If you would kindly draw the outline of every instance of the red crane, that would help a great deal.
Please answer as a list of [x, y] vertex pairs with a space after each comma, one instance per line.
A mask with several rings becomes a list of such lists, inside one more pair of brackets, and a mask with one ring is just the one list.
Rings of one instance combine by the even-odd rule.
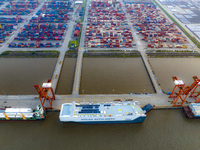
[[[43, 107], [47, 109], [51, 109], [53, 108], [52, 103], [53, 105], [53, 100], [55, 100], [55, 96], [52, 86], [51, 80], [49, 79], [45, 84], [44, 82], [41, 89], [39, 86], [40, 85], [34, 85], [35, 89], [36, 89], [39, 95], [40, 100]], [[50, 107], [47, 107], [43, 106], [45, 105], [45, 101], [48, 100], [50, 105]]]
[[200, 81], [199, 83], [200, 79], [196, 76], [193, 76], [194, 81], [197, 81], [198, 83], [194, 89], [191, 93], [189, 97], [193, 97], [195, 99], [196, 103], [199, 103], [200, 99], [198, 96], [200, 95], [200, 87], [199, 89], [200, 85]]
[[[173, 98], [174, 102], [174, 106], [182, 106], [189, 94], [192, 90], [196, 88], [196, 87], [200, 81], [200, 79], [196, 79], [190, 86], [185, 86], [185, 83], [181, 80], [180, 80], [175, 76], [172, 77], [172, 78], [175, 84], [175, 85], [174, 89], [173, 89], [171, 94], [170, 94], [169, 98]], [[181, 100], [181, 104], [179, 105], [175, 104], [179, 101], [177, 100]]]

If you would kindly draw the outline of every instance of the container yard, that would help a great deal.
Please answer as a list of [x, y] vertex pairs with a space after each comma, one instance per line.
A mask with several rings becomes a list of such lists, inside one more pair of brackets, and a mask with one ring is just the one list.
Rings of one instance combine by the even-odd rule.
[[93, 0], [95, 1], [91, 1], [91, 6], [89, 7], [89, 11], [88, 16], [85, 43], [85, 47], [92, 48], [114, 48], [118, 47], [119, 48], [132, 47], [134, 43], [134, 39], [131, 32], [130, 28], [126, 19], [125, 12], [122, 11], [121, 4], [120, 2], [116, 0], [106, 1], [99, 1]]
[[48, 14], [53, 16], [54, 15], [58, 14], [60, 15], [59, 17], [63, 18], [64, 22], [68, 22], [66, 21], [69, 20], [68, 15], [68, 13], [73, 11], [73, 8], [71, 6], [71, 2], [67, 1], [69, 2], [59, 1], [52, 1], [48, 2], [45, 2], [43, 6], [36, 14], [37, 15], [41, 15], [41, 14], [43, 15]]
[[[37, 16], [32, 17], [32, 20], [31, 18], [30, 22], [37, 23], [67, 23], [67, 22], [69, 19], [69, 13], [73, 11], [73, 8], [71, 8], [71, 2], [61, 2], [55, 1], [57, 2], [45, 2], [43, 6], [36, 14]], [[57, 9], [58, 8], [60, 9]]]
[[13, 1], [9, 2], [9, 4], [4, 8], [0, 10], [0, 15], [27, 15], [33, 12], [36, 7], [37, 9], [39, 2], [34, 0], [27, 1], [23, 0], [21, 1]]
[[[15, 48], [16, 47], [26, 48], [29, 47], [35, 47], [39, 48], [46, 47], [59, 47], [62, 45], [59, 43], [63, 41], [63, 38], [62, 38], [65, 34], [65, 30], [67, 29], [66, 24], [56, 23], [56, 24], [38, 23], [32, 23], [30, 24], [24, 25], [24, 28], [18, 33], [17, 37], [15, 37], [13, 42], [9, 44], [9, 47]], [[32, 41], [31, 43], [28, 41]], [[20, 43], [16, 43], [19, 42], [20, 40]]]
[[5, 41], [9, 36], [13, 34], [14, 31], [18, 28], [18, 24], [22, 22], [24, 20], [20, 17], [18, 16], [14, 18], [10, 18], [0, 17], [0, 43], [6, 42]]
[[[44, 2], [41, 9], [36, 12], [27, 24], [25, 24], [23, 28], [20, 28], [19, 32], [12, 42], [7, 46], [10, 48], [58, 48], [62, 46], [63, 38], [65, 35], [67, 31], [67, 23], [69, 20], [72, 13], [73, 9], [71, 6], [71, 2], [70, 1], [66, 2], [60, 1], [51, 1], [47, 2]], [[34, 5], [29, 6], [29, 5], [25, 8], [34, 7], [35, 9], [35, 1], [34, 3], [33, 1]], [[16, 7], [19, 5], [14, 3], [13, 5]]]
[[134, 3], [136, 4], [126, 4], [127, 14], [128, 12], [131, 17], [131, 22], [133, 25], [137, 34], [140, 35], [141, 39], [146, 46], [146, 47], [151, 48], [188, 48], [190, 45], [187, 40], [187, 39], [177, 28], [174, 23], [173, 23], [167, 19], [163, 13], [159, 10], [155, 4], [138, 4]]

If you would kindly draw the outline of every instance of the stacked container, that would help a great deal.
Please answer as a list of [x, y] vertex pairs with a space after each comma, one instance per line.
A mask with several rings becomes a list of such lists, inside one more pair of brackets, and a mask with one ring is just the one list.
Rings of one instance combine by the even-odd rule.
[[48, 23], [35, 24], [31, 23], [33, 24], [29, 24], [25, 25], [22, 31], [18, 33], [17, 37], [15, 37], [15, 40], [25, 41], [28, 40], [37, 40], [35, 41], [42, 40], [62, 40], [62, 35], [63, 37], [66, 28], [66, 24], [60, 24], [62, 23], [56, 24], [46, 24]]
[[73, 9], [70, 2], [57, 1], [54, 1], [50, 2], [45, 2], [45, 3], [41, 9], [35, 14], [39, 16], [37, 17], [33, 17], [31, 20], [31, 22], [38, 23], [61, 23], [65, 22], [66, 23], [69, 19], [68, 13], [73, 11]]
[[[16, 37], [15, 37], [13, 42], [9, 44], [9, 47], [18, 48], [22, 48], [26, 47], [27, 48], [31, 47], [29, 48], [35, 47], [33, 48], [46, 47], [60, 47], [63, 40], [63, 37], [67, 28], [66, 24], [69, 19], [69, 17], [68, 12], [72, 12], [74, 10], [71, 6], [71, 2], [67, 2], [62, 0], [59, 1], [51, 0], [49, 1], [44, 3], [43, 7], [31, 18], [30, 22], [21, 29]], [[34, 0], [30, 0], [29, 2], [22, 0], [22, 2], [12, 2], [10, 6], [9, 7], [22, 9], [26, 9], [30, 8], [34, 9], [39, 2]], [[16, 42], [20, 41], [20, 43]], [[21, 4], [21, 6], [18, 5]]]
[[37, 1], [28, 1], [22, 0], [24, 1], [17, 1], [19, 2], [12, 1], [5, 7], [7, 8], [3, 8], [1, 11], [0, 9], [0, 15], [25, 15], [29, 14], [34, 11], [34, 9], [38, 7], [39, 2]]
[[88, 21], [87, 25], [85, 43], [85, 47], [94, 47], [92, 48], [102, 47], [100, 48], [106, 47], [110, 48], [117, 47], [132, 47], [133, 45], [133, 38], [130, 29], [126, 20], [125, 14], [122, 10], [121, 7], [121, 3], [120, 3], [116, 0], [93, 0], [90, 7], [89, 8], [88, 17]]
[[22, 22], [23, 19], [22, 18], [18, 16], [19, 17], [13, 18], [8, 18], [0, 17], [0, 43], [3, 43], [8, 35], [9, 36], [11, 35], [9, 34], [13, 34], [12, 33], [17, 27], [16, 28], [17, 24], [18, 23]]
[[[176, 27], [175, 24], [170, 22], [161, 12], [161, 11], [156, 8], [156, 5], [152, 4], [126, 4], [126, 8], [131, 17], [131, 21], [138, 34], [140, 34], [144, 36], [145, 37], [141, 39], [145, 41], [145, 42], [149, 42], [148, 47], [153, 48], [153, 47], [157, 47], [159, 48], [163, 47], [163, 42], [175, 42], [179, 44], [183, 44], [187, 41], [186, 39]], [[171, 48], [171, 46], [168, 47]]]
[[75, 27], [74, 36], [75, 37], [79, 37], [80, 29], [80, 23], [77, 23]]

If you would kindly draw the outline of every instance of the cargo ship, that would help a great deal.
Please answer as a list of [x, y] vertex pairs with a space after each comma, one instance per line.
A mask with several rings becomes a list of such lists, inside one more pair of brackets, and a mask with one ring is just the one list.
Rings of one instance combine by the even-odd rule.
[[184, 114], [185, 112], [186, 117], [191, 119], [192, 118], [200, 118], [200, 103], [193, 103], [189, 104], [189, 106], [184, 106], [183, 108]]
[[[66, 103], [62, 104], [60, 113], [59, 118], [61, 122], [73, 122], [87, 124], [104, 124], [123, 123], [137, 123], [144, 122], [146, 115], [147, 110], [144, 110], [140, 107], [138, 102], [127, 102], [109, 103], [83, 104], [73, 102], [71, 103]], [[146, 106], [145, 109], [147, 108]]]
[[36, 120], [44, 120], [45, 118], [46, 113], [43, 107], [39, 105], [35, 108], [37, 109], [27, 108], [1, 108], [0, 111], [0, 121], [18, 121], [22, 120], [26, 121], [27, 119], [27, 121]]

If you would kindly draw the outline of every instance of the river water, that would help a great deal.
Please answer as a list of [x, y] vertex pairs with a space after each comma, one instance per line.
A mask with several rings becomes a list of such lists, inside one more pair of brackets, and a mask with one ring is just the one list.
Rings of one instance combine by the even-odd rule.
[[199, 128], [200, 120], [196, 119], [190, 120], [185, 117], [182, 110], [156, 110], [150, 113], [147, 117], [144, 123], [130, 124], [118, 124], [96, 125], [85, 125], [73, 123], [59, 123], [59, 113], [55, 112], [48, 113], [47, 119], [43, 121], [27, 122], [1, 122], [0, 125], [1, 132], [0, 137], [0, 149], [3, 150], [47, 150], [95, 150], [110, 150], [108, 149], [117, 150], [163, 150], [161, 149], [170, 150], [199, 150], [200, 144], [199, 140], [200, 136], [200, 132]]
[[83, 58], [83, 65], [81, 79], [80, 89], [79, 93], [82, 94], [118, 94], [139, 93], [155, 93], [154, 89], [149, 77], [142, 60], [139, 56], [135, 58]]
[[166, 92], [170, 92], [173, 90], [174, 84], [172, 78], [172, 76], [177, 76], [178, 78], [179, 79], [184, 81], [187, 86], [190, 86], [193, 82], [194, 81], [192, 77], [194, 76], [198, 76], [200, 79], [200, 68], [199, 70], [200, 62], [200, 58], [149, 58], [151, 64], [159, 83], [160, 83], [162, 89]]
[[37, 94], [36, 89], [35, 91], [34, 85], [37, 84], [40, 86], [49, 79], [51, 79], [56, 64], [57, 58], [0, 58], [0, 95], [26, 95]]

